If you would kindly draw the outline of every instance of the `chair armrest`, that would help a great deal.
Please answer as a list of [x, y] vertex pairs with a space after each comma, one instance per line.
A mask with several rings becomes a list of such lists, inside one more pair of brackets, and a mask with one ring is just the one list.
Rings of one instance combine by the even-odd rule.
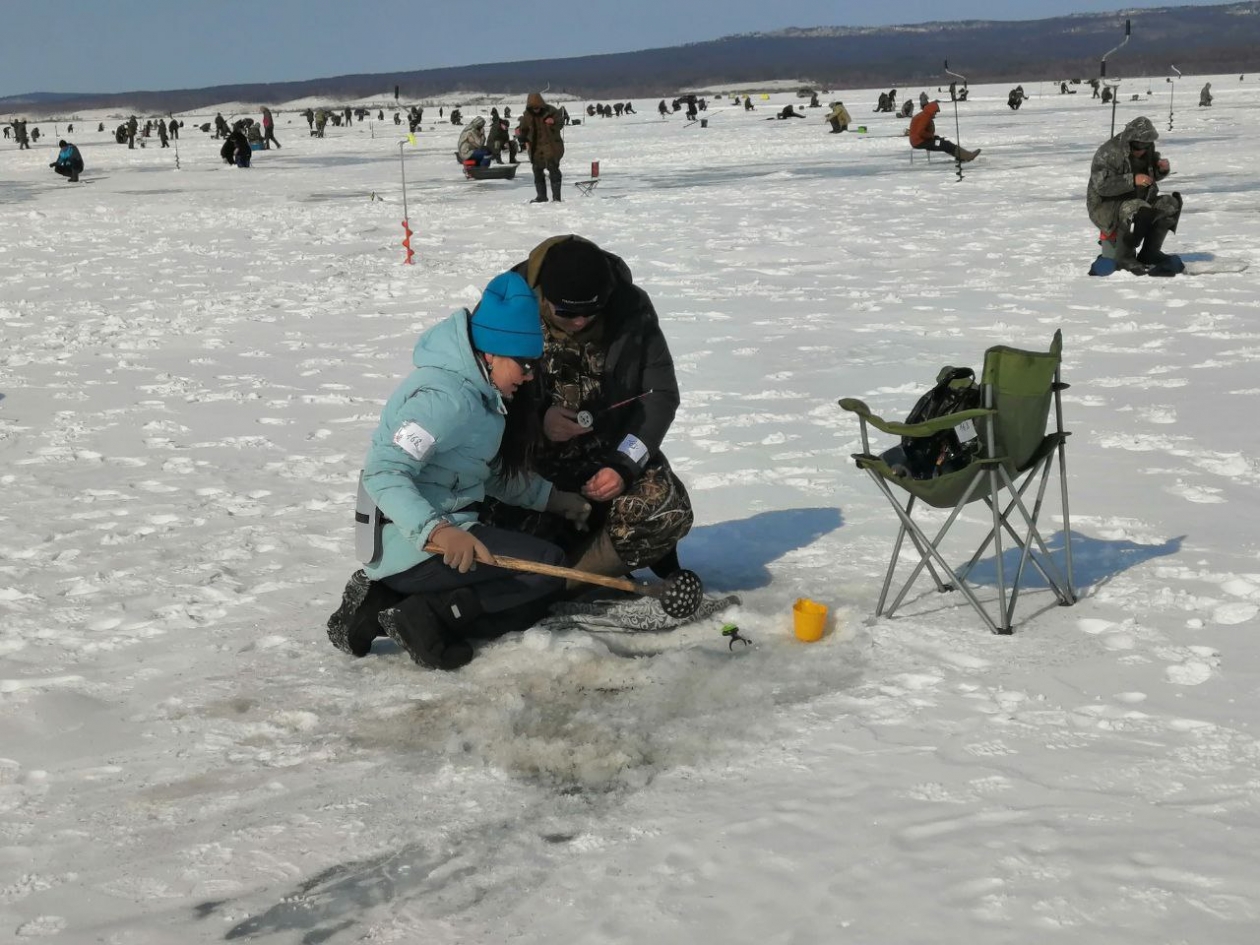
[[871, 412], [870, 408], [862, 400], [855, 398], [843, 398], [838, 401], [839, 406], [846, 411], [856, 413], [863, 424], [868, 423], [881, 431], [888, 432], [887, 428], [891, 421], [887, 421]]
[[974, 408], [946, 415], [915, 424], [909, 424], [902, 422], [884, 422], [882, 426], [872, 423], [884, 432], [894, 435], [915, 438], [927, 437], [939, 432], [952, 429], [967, 421], [972, 421], [997, 414], [996, 409]]
[[978, 419], [996, 414], [996, 409], [976, 408], [947, 415], [917, 424], [907, 424], [903, 422], [886, 420], [872, 413], [869, 408], [862, 400], [854, 398], [842, 398], [838, 403], [842, 409], [854, 413], [880, 431], [891, 435], [915, 438], [928, 436], [944, 430], [952, 429], [965, 421]]
[[855, 398], [843, 398], [838, 401], [838, 405], [846, 411], [857, 413], [858, 415], [869, 419], [872, 415], [870, 409], [862, 400]]

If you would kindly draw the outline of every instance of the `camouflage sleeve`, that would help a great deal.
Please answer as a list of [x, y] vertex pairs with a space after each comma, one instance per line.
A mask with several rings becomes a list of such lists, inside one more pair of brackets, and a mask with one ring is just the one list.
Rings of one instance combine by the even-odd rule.
[[1109, 158], [1113, 156], [1106, 154], [1099, 154], [1094, 157], [1091, 169], [1091, 182], [1095, 191], [1101, 196], [1111, 198], [1122, 196], [1135, 190], [1133, 179], [1127, 161], [1116, 161]]
[[1153, 151], [1151, 157], [1153, 171], [1152, 175], [1157, 181], [1162, 180], [1168, 176], [1172, 169], [1164, 170], [1159, 169], [1159, 161], [1163, 158], [1158, 151]]

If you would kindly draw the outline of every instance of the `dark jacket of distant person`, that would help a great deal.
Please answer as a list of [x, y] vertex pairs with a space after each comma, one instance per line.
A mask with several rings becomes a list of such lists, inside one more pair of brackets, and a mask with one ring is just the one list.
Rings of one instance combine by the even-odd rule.
[[553, 161], [557, 163], [564, 157], [565, 149], [562, 133], [563, 121], [561, 114], [554, 106], [546, 104], [541, 94], [532, 92], [527, 99], [527, 106], [521, 117], [519, 126], [526, 141], [531, 162], [536, 165], [546, 164]]

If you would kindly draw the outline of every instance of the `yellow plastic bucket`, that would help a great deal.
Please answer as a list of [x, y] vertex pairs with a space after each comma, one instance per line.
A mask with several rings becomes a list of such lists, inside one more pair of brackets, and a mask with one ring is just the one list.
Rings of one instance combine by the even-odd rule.
[[794, 632], [797, 638], [806, 642], [816, 642], [823, 636], [828, 612], [827, 606], [805, 598], [796, 599], [793, 609]]

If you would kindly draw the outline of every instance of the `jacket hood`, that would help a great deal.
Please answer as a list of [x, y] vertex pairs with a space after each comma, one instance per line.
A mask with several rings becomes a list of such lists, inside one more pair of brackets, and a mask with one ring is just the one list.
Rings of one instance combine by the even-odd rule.
[[939, 103], [935, 101], [930, 101], [926, 106], [922, 108], [921, 113], [926, 113], [932, 120], [939, 113], [940, 109]]
[[468, 327], [469, 310], [461, 309], [420, 335], [413, 350], [413, 365], [419, 369], [434, 369], [458, 376], [464, 383], [471, 387], [494, 409], [501, 409], [502, 398], [478, 365], [474, 354]]
[[1116, 137], [1127, 147], [1130, 142], [1136, 140], [1140, 141], [1153, 142], [1157, 141], [1159, 136], [1158, 131], [1150, 120], [1142, 115], [1129, 122]]
[[544, 107], [546, 104], [541, 94], [536, 92], [528, 94], [526, 106], [527, 108]]

